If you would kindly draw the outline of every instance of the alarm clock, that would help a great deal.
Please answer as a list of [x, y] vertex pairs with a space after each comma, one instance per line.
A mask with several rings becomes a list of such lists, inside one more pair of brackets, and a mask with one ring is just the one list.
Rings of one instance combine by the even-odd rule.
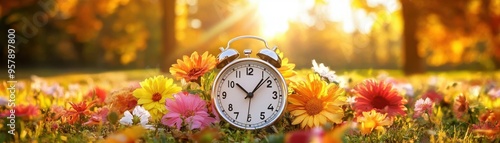
[[[240, 36], [230, 40], [225, 48], [221, 47], [221, 53], [217, 56], [218, 60], [217, 68], [221, 69], [215, 79], [212, 89], [212, 99], [218, 113], [225, 121], [238, 128], [250, 130], [260, 129], [273, 124], [283, 113], [286, 107], [287, 97], [287, 86], [284, 78], [277, 68], [281, 67], [281, 59], [275, 51], [277, 47], [270, 48], [264, 39], [254, 36]], [[249, 49], [244, 50], [245, 58], [239, 58], [239, 52], [231, 48], [229, 44], [240, 39], [255, 39], [263, 42], [265, 47], [257, 53], [257, 57], [251, 57], [252, 51]]]

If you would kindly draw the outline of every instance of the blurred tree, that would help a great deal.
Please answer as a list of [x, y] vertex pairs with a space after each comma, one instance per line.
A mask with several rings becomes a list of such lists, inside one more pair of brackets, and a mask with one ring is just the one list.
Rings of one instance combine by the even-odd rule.
[[[499, 20], [500, 12], [495, 13], [500, 7], [499, 0], [442, 0], [438, 1], [430, 0], [422, 0], [418, 1], [406, 0], [401, 0], [403, 7], [404, 18], [405, 26], [405, 49], [412, 52], [404, 52], [407, 54], [406, 58], [413, 57], [427, 57], [426, 61], [416, 60], [412, 61], [426, 62], [430, 66], [436, 67], [439, 66], [448, 66], [452, 67], [460, 64], [477, 63], [481, 65], [483, 69], [499, 68], [498, 63], [500, 60], [496, 54], [498, 50], [499, 33], [498, 29], [500, 22], [495, 22]], [[410, 69], [416, 65], [408, 64], [405, 72], [409, 74], [420, 72], [415, 69]], [[481, 46], [481, 43], [487, 43], [487, 46]], [[407, 40], [417, 41], [415, 43]], [[416, 53], [414, 49], [418, 49]]]
[[403, 56], [404, 58], [403, 69], [404, 73], [408, 75], [422, 73], [425, 71], [423, 58], [418, 54], [418, 48], [419, 42], [416, 36], [417, 26], [418, 21], [420, 16], [419, 12], [413, 0], [401, 0], [403, 17], [404, 23], [404, 30], [403, 34], [404, 38], [404, 52]]
[[3, 1], [1, 6], [0, 7], [0, 17], [4, 18], [7, 14], [8, 15], [12, 14], [15, 10], [25, 7], [33, 6], [37, 0], [12, 0], [14, 1], [9, 1], [7, 2]]
[[[98, 38], [99, 45], [103, 47], [104, 49], [103, 59], [108, 63], [114, 65], [122, 65], [135, 64], [140, 67], [143, 67], [146, 63], [147, 58], [159, 56], [159, 47], [149, 42], [157, 37], [161, 37], [159, 30], [162, 11], [161, 7], [158, 4], [158, 2], [147, 0], [134, 0], [117, 9], [115, 13], [105, 20], [106, 27], [102, 29], [101, 33]], [[143, 7], [148, 7], [148, 9], [143, 9]], [[160, 41], [159, 39], [155, 41]]]
[[[160, 24], [161, 12], [159, 1], [143, 0], [136, 0], [132, 1], [126, 0], [63, 0], [45, 1], [43, 6], [31, 0], [22, 0], [20, 1], [6, 1], [5, 6], [2, 2], [2, 23], [14, 28], [21, 33], [26, 31], [26, 27], [31, 30], [32, 36], [28, 37], [28, 42], [19, 49], [23, 49], [19, 54], [19, 60], [30, 65], [73, 66], [114, 67], [121, 67], [133, 63], [137, 66], [144, 66], [146, 60], [160, 56], [157, 47], [161, 31], [157, 30]], [[43, 25], [27, 25], [41, 18], [46, 18], [47, 23]], [[34, 16], [43, 12], [50, 17]], [[152, 60], [156, 62], [159, 60]]]
[[160, 68], [162, 72], [168, 72], [170, 67], [175, 61], [171, 58], [174, 54], [177, 47], [176, 30], [176, 0], [161, 0], [161, 5], [163, 9], [163, 17], [162, 21], [163, 25], [161, 30], [163, 35], [163, 43], [161, 53], [162, 53], [161, 62]]

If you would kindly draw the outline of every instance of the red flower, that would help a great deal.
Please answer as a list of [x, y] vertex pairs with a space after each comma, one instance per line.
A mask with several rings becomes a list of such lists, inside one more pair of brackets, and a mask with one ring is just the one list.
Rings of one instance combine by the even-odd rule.
[[97, 87], [96, 87], [92, 89], [87, 93], [87, 97], [93, 100], [96, 98], [98, 99], [98, 103], [104, 103], [106, 99], [107, 95], [106, 91], [104, 89]]
[[65, 116], [64, 116], [66, 121], [71, 124], [73, 124], [80, 120], [81, 115], [89, 115], [91, 111], [87, 110], [95, 104], [92, 102], [88, 104], [87, 105], [86, 101], [81, 101], [83, 102], [77, 103], [75, 104], [70, 102], [69, 104], [71, 105], [73, 110], [67, 110]]
[[288, 143], [308, 143], [317, 141], [321, 141], [320, 139], [323, 137], [325, 133], [322, 128], [317, 127], [310, 130], [301, 130], [290, 132], [285, 135], [285, 142]]
[[361, 115], [362, 112], [367, 112], [373, 110], [382, 113], [387, 113], [387, 117], [392, 117], [398, 115], [406, 115], [406, 107], [403, 105], [407, 103], [407, 100], [400, 96], [396, 90], [393, 90], [392, 84], [385, 83], [384, 81], [379, 82], [375, 80], [365, 80], [364, 82], [356, 86], [354, 90], [357, 92], [356, 101], [354, 108], [358, 115]]
[[461, 119], [464, 114], [467, 113], [467, 112], [469, 108], [469, 103], [463, 94], [461, 94], [457, 96], [453, 105], [453, 110], [457, 118]]
[[479, 123], [477, 124], [472, 125], [472, 130], [473, 132], [478, 134], [483, 135], [493, 140], [493, 139], [497, 138], [500, 132], [500, 111], [492, 111], [490, 110], [482, 114], [479, 118]]
[[[19, 117], [24, 120], [30, 120], [35, 118], [39, 116], [40, 116], [40, 110], [37, 106], [33, 105], [29, 104], [31, 105], [18, 105], [13, 108], [15, 112], [14, 113], [15, 116], [18, 117]], [[8, 110], [1, 114], [2, 117], [7, 117], [11, 115], [11, 110]]]
[[430, 89], [432, 90], [429, 90], [425, 93], [422, 95], [422, 99], [428, 98], [434, 102], [435, 103], [439, 103], [443, 100], [443, 96], [440, 92], [439, 94], [436, 90]]

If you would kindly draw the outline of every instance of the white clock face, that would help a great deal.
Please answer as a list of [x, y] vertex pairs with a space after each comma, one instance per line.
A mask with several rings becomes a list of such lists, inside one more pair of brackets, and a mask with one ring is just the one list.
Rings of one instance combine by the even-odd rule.
[[287, 93], [284, 79], [279, 72], [279, 71], [267, 63], [258, 59], [244, 58], [245, 59], [240, 59], [226, 66], [219, 74], [216, 80], [213, 90], [213, 96], [217, 110], [222, 117], [228, 122], [237, 127], [245, 129], [257, 129], [262, 128], [271, 124], [281, 115], [285, 107]]

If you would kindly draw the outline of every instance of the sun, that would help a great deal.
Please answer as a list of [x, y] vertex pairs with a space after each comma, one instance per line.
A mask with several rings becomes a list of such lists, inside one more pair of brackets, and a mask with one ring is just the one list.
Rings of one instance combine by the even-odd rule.
[[[248, 0], [249, 4], [257, 7], [256, 13], [259, 19], [260, 34], [265, 38], [274, 38], [284, 34], [285, 32], [289, 30], [289, 23], [298, 22], [311, 27], [322, 22], [330, 22], [339, 23], [343, 31], [347, 33], [351, 33], [355, 31], [358, 31], [364, 34], [371, 32], [371, 29], [377, 19], [375, 14], [367, 12], [366, 10], [352, 7], [353, 0], [324, 0], [320, 2], [313, 0]], [[389, 14], [401, 8], [396, 0], [367, 0], [367, 4], [372, 7], [379, 6], [383, 6]]]
[[263, 37], [268, 38], [272, 38], [280, 35], [286, 32], [289, 28], [289, 22], [299, 21], [304, 22], [303, 18], [308, 17], [307, 10], [311, 9], [314, 5], [314, 1], [310, 0], [249, 0], [250, 4], [257, 6], [257, 13], [260, 19], [260, 32]]

